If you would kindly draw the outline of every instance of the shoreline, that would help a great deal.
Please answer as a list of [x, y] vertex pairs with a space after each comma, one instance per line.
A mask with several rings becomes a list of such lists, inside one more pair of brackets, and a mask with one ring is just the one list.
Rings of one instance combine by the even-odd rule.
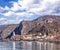
[[60, 40], [1, 40], [0, 42], [21, 42], [25, 41], [32, 42], [34, 41], [37, 42], [35, 41], [40, 42], [45, 42], [56, 43], [60, 43]]

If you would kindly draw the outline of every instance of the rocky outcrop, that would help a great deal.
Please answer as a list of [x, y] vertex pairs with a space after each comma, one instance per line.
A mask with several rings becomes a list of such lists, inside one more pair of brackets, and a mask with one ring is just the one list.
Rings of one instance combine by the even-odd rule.
[[16, 24], [10, 24], [12, 25], [8, 25], [8, 27], [4, 30], [3, 30], [1, 35], [2, 39], [5, 39], [10, 37], [10, 35], [13, 36], [11, 34], [15, 29], [18, 25]]
[[21, 22], [22, 26], [22, 29], [20, 30], [21, 34], [34, 34], [39, 35], [40, 32], [43, 36], [44, 34], [48, 35], [52, 34], [52, 35], [56, 34], [60, 34], [60, 16], [48, 15], [45, 16], [43, 16], [36, 19], [32, 21], [23, 21]]

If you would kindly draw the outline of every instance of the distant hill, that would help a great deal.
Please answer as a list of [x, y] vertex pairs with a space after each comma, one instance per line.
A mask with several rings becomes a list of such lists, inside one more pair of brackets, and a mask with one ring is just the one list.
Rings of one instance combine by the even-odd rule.
[[4, 30], [4, 29], [8, 27], [8, 25], [0, 25], [0, 32]]
[[11, 35], [12, 37], [11, 33], [15, 30], [18, 25], [19, 24], [9, 24], [11, 25], [6, 25], [6, 27], [4, 27], [5, 25], [2, 26], [2, 28], [6, 28], [2, 30], [2, 34], [1, 35], [2, 39], [4, 39]]

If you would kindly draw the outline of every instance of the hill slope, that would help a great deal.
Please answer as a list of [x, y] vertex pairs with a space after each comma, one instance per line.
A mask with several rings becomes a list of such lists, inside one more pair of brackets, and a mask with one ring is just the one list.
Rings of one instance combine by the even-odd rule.
[[[45, 15], [47, 16], [43, 16], [36, 19], [32, 21], [23, 21], [19, 24], [23, 26], [22, 27], [20, 30], [21, 34], [34, 34], [39, 35], [40, 32], [43, 36], [45, 34], [43, 33], [48, 34], [59, 34], [60, 32], [60, 16], [56, 16], [52, 15], [54, 16], [50, 15]], [[19, 27], [21, 27], [20, 25]]]

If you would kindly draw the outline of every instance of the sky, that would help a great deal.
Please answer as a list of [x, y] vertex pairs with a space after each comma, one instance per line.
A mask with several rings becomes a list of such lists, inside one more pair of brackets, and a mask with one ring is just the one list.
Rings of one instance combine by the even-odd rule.
[[0, 0], [0, 25], [9, 24], [17, 24], [21, 22], [23, 20], [32, 20], [37, 18], [41, 16], [48, 15], [60, 15], [60, 0]]

